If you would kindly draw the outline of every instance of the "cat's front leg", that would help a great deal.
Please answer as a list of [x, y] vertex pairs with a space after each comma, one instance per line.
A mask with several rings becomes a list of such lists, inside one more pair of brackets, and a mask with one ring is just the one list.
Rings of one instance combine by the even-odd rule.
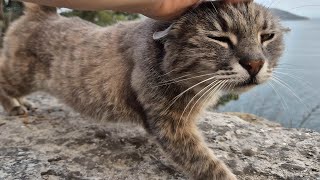
[[182, 121], [181, 120], [168, 117], [158, 117], [148, 121], [146, 124], [146, 127], [150, 134], [154, 136], [166, 154], [178, 165], [187, 173], [194, 179], [199, 180], [236, 180], [236, 178], [223, 162], [222, 162], [215, 157], [210, 149], [206, 145], [199, 133], [195, 124], [193, 123], [185, 124], [177, 123]]
[[20, 103], [17, 98], [15, 98], [8, 96], [6, 92], [0, 87], [0, 103], [3, 107], [6, 112], [7, 112], [9, 116], [16, 116], [27, 115], [27, 109], [21, 104]]

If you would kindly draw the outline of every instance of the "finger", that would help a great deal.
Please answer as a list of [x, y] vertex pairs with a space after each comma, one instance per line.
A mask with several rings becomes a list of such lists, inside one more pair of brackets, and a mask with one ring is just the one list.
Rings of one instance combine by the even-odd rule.
[[176, 1], [178, 5], [179, 3], [181, 8], [183, 6], [186, 8], [198, 6], [200, 4], [204, 1], [206, 0], [184, 0], [182, 1]]
[[234, 3], [247, 2], [251, 2], [254, 0], [224, 0], [225, 2], [230, 3]]
[[206, 0], [199, 0], [198, 2], [194, 4], [193, 8], [194, 8], [198, 7], [201, 3], [205, 1]]

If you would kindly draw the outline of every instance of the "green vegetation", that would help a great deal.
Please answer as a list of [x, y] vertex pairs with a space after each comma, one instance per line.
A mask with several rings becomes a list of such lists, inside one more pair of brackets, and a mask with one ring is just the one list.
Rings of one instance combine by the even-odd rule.
[[[15, 19], [22, 15], [23, 10], [23, 6], [22, 3], [13, 1], [6, 1], [8, 2], [7, 4], [5, 0], [0, 0], [0, 7], [1, 5], [0, 14], [0, 31], [1, 35], [0, 39], [3, 39], [1, 38], [11, 22]], [[0, 47], [2, 44], [1, 42]]]
[[237, 100], [239, 99], [239, 95], [231, 94], [227, 94], [229, 95], [226, 95], [220, 98], [220, 99], [217, 106], [223, 106], [227, 104], [228, 102]]
[[75, 11], [64, 12], [60, 14], [68, 17], [72, 16], [76, 16], [81, 17], [81, 18], [99, 25], [104, 26], [111, 25], [116, 23], [120, 21], [125, 21], [137, 19], [139, 18], [139, 15], [137, 14], [122, 13], [118, 12], [108, 11], [100, 11], [96, 12], [90, 11], [83, 11], [73, 10]]

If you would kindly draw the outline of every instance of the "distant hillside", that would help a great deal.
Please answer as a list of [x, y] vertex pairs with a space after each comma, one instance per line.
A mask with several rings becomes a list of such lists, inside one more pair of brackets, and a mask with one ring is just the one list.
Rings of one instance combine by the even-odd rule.
[[309, 18], [293, 14], [289, 12], [274, 8], [272, 8], [271, 11], [276, 15], [280, 17], [280, 19], [285, 20], [308, 20]]

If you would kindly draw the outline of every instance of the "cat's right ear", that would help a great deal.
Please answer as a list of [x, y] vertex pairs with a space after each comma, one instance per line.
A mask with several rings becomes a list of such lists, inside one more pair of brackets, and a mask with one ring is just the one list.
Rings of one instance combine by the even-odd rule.
[[162, 31], [156, 32], [153, 34], [153, 39], [158, 41], [159, 40], [164, 40], [169, 34], [169, 33], [171, 30], [173, 26], [173, 24], [171, 25], [166, 29]]

